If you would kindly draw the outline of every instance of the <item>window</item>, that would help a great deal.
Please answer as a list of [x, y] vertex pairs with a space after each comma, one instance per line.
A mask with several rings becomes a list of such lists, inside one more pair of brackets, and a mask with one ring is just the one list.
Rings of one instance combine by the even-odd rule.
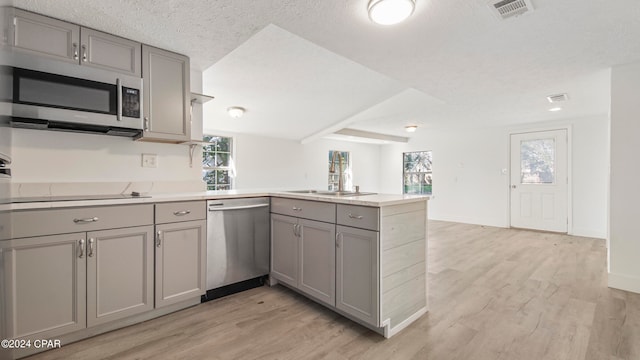
[[233, 186], [232, 182], [234, 177], [233, 154], [233, 138], [209, 135], [204, 135], [202, 166], [203, 179], [207, 184], [207, 190], [230, 190]]
[[420, 151], [418, 152], [411, 152], [403, 153], [403, 176], [404, 180], [403, 185], [403, 194], [432, 194], [432, 151]]
[[[329, 171], [328, 178], [328, 190], [333, 191], [338, 191], [339, 187], [340, 163], [342, 163], [343, 171], [343, 190], [349, 190], [353, 188], [352, 181], [351, 164], [350, 153], [347, 151], [330, 150], [328, 160]], [[331, 173], [332, 162], [334, 155], [334, 153], [338, 153], [335, 160], [334, 166], [335, 172]]]
[[521, 141], [520, 148], [521, 170], [520, 178], [522, 184], [553, 184], [555, 179], [555, 173], [554, 168], [555, 164], [555, 138], [544, 139], [528, 140]]

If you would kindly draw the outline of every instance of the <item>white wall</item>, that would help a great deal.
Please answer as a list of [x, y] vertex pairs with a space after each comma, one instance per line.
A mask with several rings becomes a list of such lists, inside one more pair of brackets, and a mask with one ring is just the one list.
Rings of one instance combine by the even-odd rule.
[[504, 227], [508, 226], [505, 207], [508, 200], [508, 177], [501, 174], [501, 169], [508, 167], [508, 149], [506, 139], [506, 131], [501, 129], [451, 130], [420, 129], [407, 145], [386, 145], [382, 147], [381, 168], [389, 169], [382, 172], [380, 191], [386, 193], [402, 193], [402, 152], [429, 150], [433, 150], [433, 197], [429, 204], [429, 217], [433, 219]]
[[219, 132], [213, 129], [206, 129], [204, 133], [225, 136], [233, 136], [235, 141], [235, 159], [236, 171], [235, 188], [240, 189], [260, 189], [267, 188], [290, 189], [326, 189], [328, 184], [328, 150], [339, 150], [351, 152], [354, 185], [360, 185], [361, 191], [379, 191], [379, 161], [380, 149], [378, 145], [355, 143], [321, 139], [304, 145], [297, 141], [242, 134], [235, 134]]
[[638, 100], [640, 92], [640, 62], [612, 68], [611, 91], [610, 191], [609, 236], [609, 286], [621, 289], [640, 293], [640, 246], [637, 210], [640, 199], [640, 187], [638, 183], [640, 172], [638, 154], [640, 154], [640, 143], [638, 135], [640, 134], [640, 101]]
[[[13, 161], [12, 166], [13, 182], [20, 183], [86, 182], [137, 181], [189, 181], [200, 175], [197, 161], [195, 168], [189, 168], [188, 146], [182, 145], [134, 142], [130, 139], [110, 136], [21, 129], [13, 129], [12, 148]], [[141, 168], [141, 153], [152, 153], [158, 155], [158, 168]]]
[[[460, 129], [439, 130], [429, 129], [419, 129], [419, 133], [406, 145], [387, 145], [382, 147], [381, 168], [390, 169], [381, 174], [380, 192], [401, 193], [402, 186], [402, 151], [433, 150], [433, 162], [434, 196], [429, 205], [429, 217], [434, 219], [504, 227], [509, 227], [509, 134], [515, 132], [570, 127], [572, 134], [572, 205], [573, 209], [571, 234], [604, 238], [606, 234], [606, 204], [608, 118], [603, 117], [577, 119], [558, 122], [515, 127], [500, 127], [464, 130]], [[501, 172], [507, 168], [507, 175]]]

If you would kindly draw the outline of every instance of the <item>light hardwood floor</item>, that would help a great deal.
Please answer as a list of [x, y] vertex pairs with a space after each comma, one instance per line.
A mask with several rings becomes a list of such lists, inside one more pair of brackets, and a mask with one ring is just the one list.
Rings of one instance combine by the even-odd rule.
[[388, 340], [280, 286], [258, 288], [204, 304], [163, 317], [72, 344], [35, 356], [30, 359], [373, 359], [498, 360], [543, 359], [640, 360], [640, 295], [606, 288], [606, 248], [603, 240], [454, 223], [430, 221], [429, 257], [430, 312], [401, 333]]

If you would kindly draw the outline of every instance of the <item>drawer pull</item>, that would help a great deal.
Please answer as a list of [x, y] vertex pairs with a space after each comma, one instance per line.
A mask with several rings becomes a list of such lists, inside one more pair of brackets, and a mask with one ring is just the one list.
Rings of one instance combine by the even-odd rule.
[[361, 215], [354, 215], [350, 213], [349, 212], [348, 217], [352, 219], [356, 219], [358, 220], [363, 219], [363, 216]]
[[87, 253], [88, 258], [89, 257], [93, 257], [94, 253], [94, 244], [95, 240], [92, 238], [90, 238], [89, 241], [89, 245]]
[[182, 211], [176, 211], [172, 213], [176, 216], [184, 216], [189, 214], [192, 212], [189, 210], [184, 210]]
[[93, 218], [73, 219], [74, 223], [79, 224], [96, 222], [100, 219], [97, 217], [91, 217]]
[[294, 206], [293, 205], [292, 210], [297, 211], [302, 211], [302, 208], [301, 208]]
[[84, 257], [85, 245], [85, 241], [84, 239], [80, 239], [79, 242], [79, 258], [83, 258]]

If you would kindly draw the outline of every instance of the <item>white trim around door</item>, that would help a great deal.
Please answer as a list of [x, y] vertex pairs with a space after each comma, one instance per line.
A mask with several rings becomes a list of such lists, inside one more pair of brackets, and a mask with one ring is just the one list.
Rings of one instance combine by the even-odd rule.
[[560, 129], [518, 133], [511, 133], [510, 139], [510, 227], [565, 233], [569, 232], [570, 206], [570, 172], [569, 129]]

